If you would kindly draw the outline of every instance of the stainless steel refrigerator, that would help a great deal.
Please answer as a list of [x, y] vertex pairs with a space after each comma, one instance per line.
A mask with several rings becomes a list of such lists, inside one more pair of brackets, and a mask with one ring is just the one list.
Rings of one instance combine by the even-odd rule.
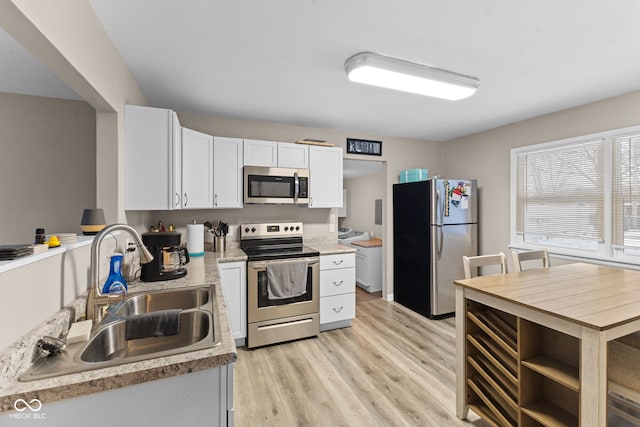
[[462, 256], [474, 256], [478, 254], [477, 227], [477, 180], [463, 179], [430, 179], [425, 181], [393, 185], [393, 207], [394, 289], [394, 300], [403, 305], [423, 315], [433, 318], [445, 317], [455, 312], [455, 299], [453, 281], [464, 277]]

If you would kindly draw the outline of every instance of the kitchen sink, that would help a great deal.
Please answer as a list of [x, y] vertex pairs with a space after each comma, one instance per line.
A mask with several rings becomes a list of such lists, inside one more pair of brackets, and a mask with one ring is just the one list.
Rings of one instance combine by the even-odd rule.
[[100, 329], [88, 343], [86, 347], [80, 352], [79, 357], [82, 362], [97, 363], [120, 359], [129, 359], [152, 354], [157, 357], [159, 353], [169, 352], [193, 345], [203, 340], [209, 335], [211, 321], [211, 314], [205, 311], [188, 311], [180, 313], [180, 326], [178, 334], [173, 335], [126, 340], [126, 320], [122, 319], [108, 324]]
[[209, 292], [209, 288], [197, 288], [195, 289], [184, 289], [152, 292], [130, 296], [114, 307], [114, 313], [117, 317], [137, 315], [156, 311], [172, 309], [180, 309], [185, 310], [200, 307], [208, 303], [210, 297]]
[[[24, 382], [81, 372], [145, 360], [215, 347], [221, 340], [218, 318], [213, 306], [215, 286], [203, 287], [141, 293], [129, 296], [117, 306], [113, 308], [113, 312], [92, 333], [88, 342], [71, 344], [60, 354], [38, 359], [24, 374], [19, 377], [19, 381]], [[127, 340], [126, 326], [128, 317], [163, 310], [180, 309], [180, 326], [176, 335], [154, 336]]]

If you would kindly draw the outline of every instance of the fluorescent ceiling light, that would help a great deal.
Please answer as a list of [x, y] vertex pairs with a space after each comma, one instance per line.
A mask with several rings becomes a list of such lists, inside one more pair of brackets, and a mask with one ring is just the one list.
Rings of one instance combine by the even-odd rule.
[[348, 59], [345, 64], [345, 70], [348, 77], [351, 81], [413, 93], [450, 100], [458, 100], [466, 98], [474, 94], [480, 83], [477, 78], [441, 69], [431, 67], [369, 52], [361, 52]]

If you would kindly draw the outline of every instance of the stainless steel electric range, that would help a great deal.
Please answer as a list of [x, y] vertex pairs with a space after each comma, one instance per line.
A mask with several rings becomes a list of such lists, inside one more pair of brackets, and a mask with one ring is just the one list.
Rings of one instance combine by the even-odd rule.
[[247, 346], [250, 348], [319, 335], [319, 252], [303, 245], [303, 224], [299, 222], [272, 222], [274, 223], [241, 224], [241, 249], [248, 255], [247, 270]]

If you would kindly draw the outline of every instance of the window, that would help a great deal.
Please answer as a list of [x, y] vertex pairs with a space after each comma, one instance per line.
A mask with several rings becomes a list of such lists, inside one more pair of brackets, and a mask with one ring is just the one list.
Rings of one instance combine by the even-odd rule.
[[542, 144], [512, 149], [512, 245], [521, 247], [547, 246], [554, 253], [599, 259], [632, 262], [640, 262], [640, 127], [635, 127]]

